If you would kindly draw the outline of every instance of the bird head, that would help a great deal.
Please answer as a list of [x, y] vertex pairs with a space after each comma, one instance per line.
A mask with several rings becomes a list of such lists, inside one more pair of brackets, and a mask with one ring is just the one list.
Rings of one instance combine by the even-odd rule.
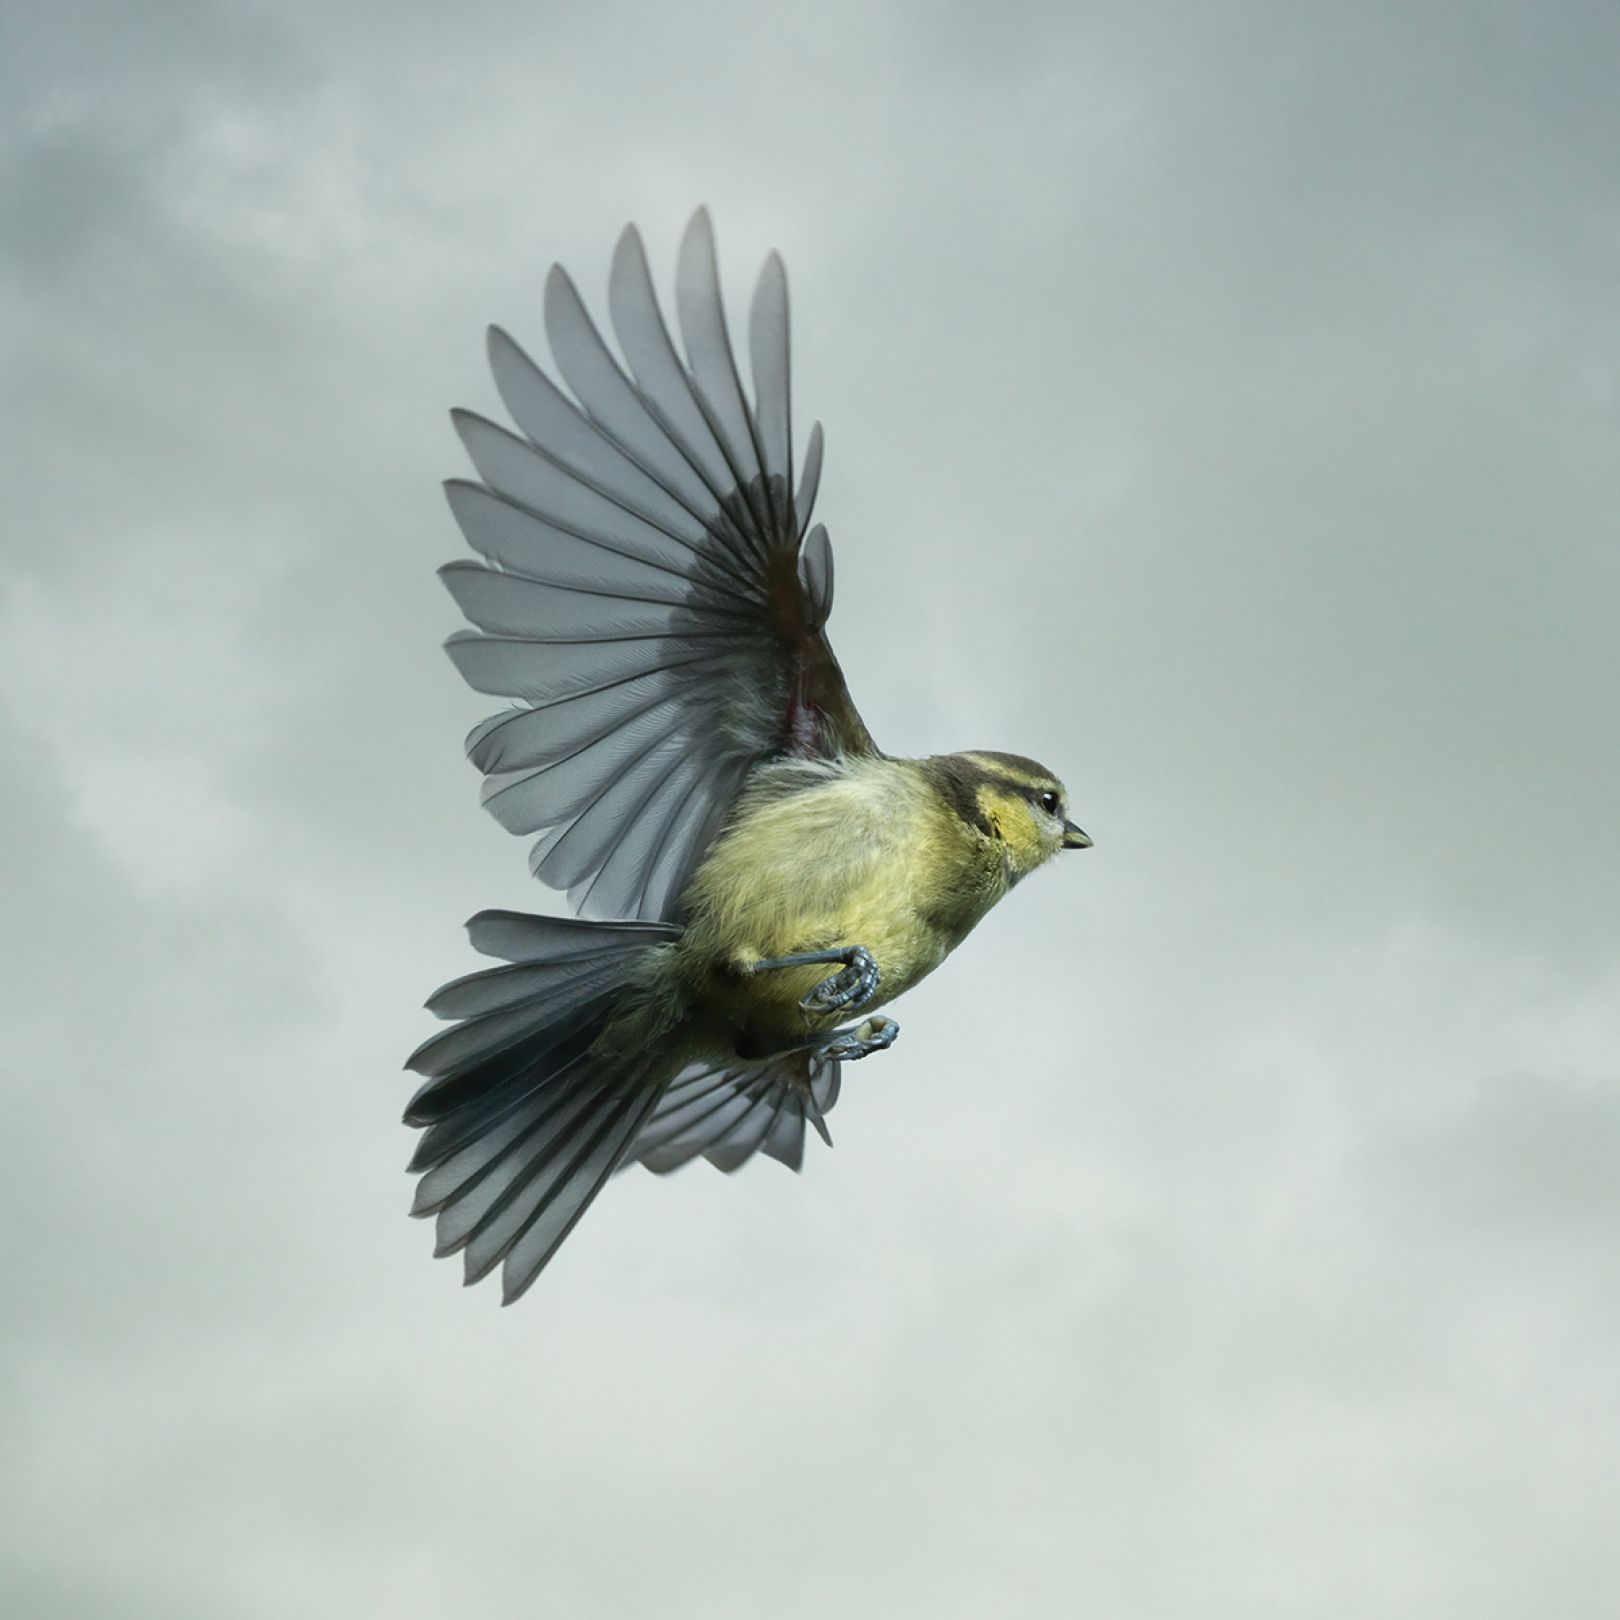
[[1068, 819], [1068, 797], [1062, 782], [1045, 767], [1027, 757], [999, 752], [978, 750], [938, 757], [935, 762], [959, 813], [984, 835], [999, 841], [1014, 882], [1065, 849], [1088, 848], [1093, 843], [1088, 835]]

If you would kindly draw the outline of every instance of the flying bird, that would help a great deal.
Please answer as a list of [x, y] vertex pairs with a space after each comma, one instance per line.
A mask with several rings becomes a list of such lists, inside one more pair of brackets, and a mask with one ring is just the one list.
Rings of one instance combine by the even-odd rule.
[[786, 276], [779, 256], [766, 259], [746, 330], [753, 398], [745, 391], [727, 330], [710, 218], [699, 210], [680, 243], [674, 296], [682, 350], [666, 325], [636, 228], [619, 237], [607, 289], [616, 358], [560, 265], [545, 283], [544, 323], [560, 387], [499, 327], [487, 337], [493, 377], [518, 433], [465, 410], [452, 415], [478, 479], [447, 482], [449, 505], [476, 558], [449, 562], [440, 575], [469, 623], [446, 648], [470, 686], [514, 701], [468, 736], [486, 807], [510, 832], [533, 836], [532, 873], [575, 903], [577, 919], [483, 911], [467, 924], [474, 948], [502, 963], [445, 984], [426, 1005], [454, 1025], [421, 1044], [406, 1064], [424, 1077], [403, 1118], [422, 1131], [408, 1169], [420, 1175], [412, 1214], [436, 1217], [437, 1254], [462, 1253], [468, 1283], [502, 1267], [505, 1303], [526, 1291], [614, 1171], [635, 1161], [663, 1173], [700, 1156], [729, 1172], [760, 1152], [798, 1169], [808, 1124], [824, 1137], [844, 1065], [892, 1045], [899, 1025], [876, 1010], [932, 972], [1014, 885], [1061, 850], [1088, 847], [1057, 777], [1031, 758], [991, 750], [907, 759], [880, 750], [854, 706], [824, 630], [834, 595], [828, 532], [810, 520], [822, 463], [823, 431], [813, 425], [795, 481]]

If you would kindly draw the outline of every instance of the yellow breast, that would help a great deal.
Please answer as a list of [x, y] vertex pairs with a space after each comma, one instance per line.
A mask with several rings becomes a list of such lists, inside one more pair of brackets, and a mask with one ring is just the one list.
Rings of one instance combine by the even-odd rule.
[[883, 975], [878, 992], [863, 1013], [897, 996], [935, 968], [1006, 888], [998, 863], [987, 863], [920, 773], [908, 761], [862, 760], [822, 769], [792, 767], [800, 776], [786, 785], [768, 780], [748, 796], [683, 897], [688, 929], [678, 949], [697, 997], [727, 1024], [788, 1040], [846, 1020], [850, 1015], [806, 1015], [798, 1000], [837, 966], [805, 967], [750, 974], [756, 962], [806, 952], [865, 946]]

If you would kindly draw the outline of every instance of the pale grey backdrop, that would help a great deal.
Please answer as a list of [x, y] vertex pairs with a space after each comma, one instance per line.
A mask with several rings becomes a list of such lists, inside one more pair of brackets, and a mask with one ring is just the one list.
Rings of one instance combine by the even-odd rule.
[[[1620, 472], [1620, 14], [1605, 0], [1559, 6], [491, 4], [13, 4], [0, 51], [0, 260], [5, 1211], [0, 1342], [0, 1609], [22, 1617], [835, 1616], [1604, 1620], [1619, 1610], [1620, 1246]], [[458, 619], [431, 572], [460, 546], [435, 481], [464, 469], [444, 408], [494, 405], [480, 350], [486, 320], [539, 342], [543, 269], [563, 257], [597, 305], [617, 229], [637, 219], [666, 286], [681, 222], [699, 201], [714, 208], [733, 301], [773, 245], [793, 280], [799, 416], [828, 424], [823, 506], [840, 562], [834, 638], [875, 735], [897, 752], [991, 745], [1039, 755], [1064, 774], [1096, 847], [1033, 880], [899, 1013], [900, 1046], [851, 1072], [826, 1151], [797, 1180], [773, 1164], [616, 1183], [520, 1308], [459, 1286], [405, 1208], [402, 1055], [431, 1027], [420, 999], [473, 963], [458, 924], [480, 906], [544, 907], [515, 842], [479, 813], [459, 737], [484, 710], [436, 648]]]

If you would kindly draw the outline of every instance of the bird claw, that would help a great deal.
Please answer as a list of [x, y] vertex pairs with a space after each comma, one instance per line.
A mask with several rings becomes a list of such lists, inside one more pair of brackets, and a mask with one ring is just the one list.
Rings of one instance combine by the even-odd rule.
[[819, 1014], [859, 1008], [871, 1000], [880, 983], [881, 973], [873, 957], [864, 947], [854, 946], [849, 949], [847, 964], [837, 973], [820, 982], [800, 1000], [800, 1007], [808, 1013]]
[[836, 1032], [834, 1036], [821, 1050], [823, 1056], [843, 1061], [855, 1061], [891, 1046], [899, 1034], [899, 1026], [896, 1021], [881, 1015], [876, 1015], [855, 1026]]

